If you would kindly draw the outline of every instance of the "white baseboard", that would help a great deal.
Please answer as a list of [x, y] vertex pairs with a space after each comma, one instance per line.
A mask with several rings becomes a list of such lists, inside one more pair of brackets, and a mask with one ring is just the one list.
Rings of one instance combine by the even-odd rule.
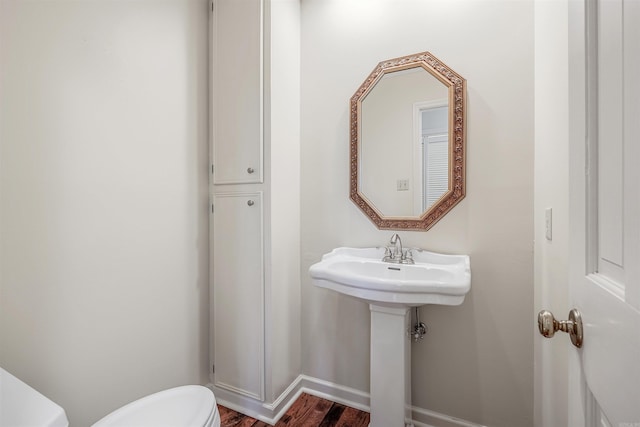
[[315, 396], [351, 407], [366, 412], [370, 412], [370, 398], [368, 393], [355, 389], [304, 375], [300, 375], [301, 381], [302, 391], [311, 395]]
[[412, 421], [415, 427], [485, 427], [485, 426], [447, 415], [417, 407], [412, 406]]
[[226, 389], [218, 387], [210, 383], [206, 385], [214, 392], [217, 403], [228, 408], [246, 415], [271, 425], [274, 425], [286, 412], [302, 393], [301, 385], [302, 376], [298, 376], [287, 388], [273, 403], [265, 403], [244, 395], [234, 393]]
[[[251, 398], [233, 393], [227, 390], [216, 387], [212, 384], [207, 385], [215, 394], [217, 403], [228, 408], [257, 419], [271, 425], [275, 424], [286, 412], [301, 394], [305, 393], [370, 413], [369, 393], [309, 376], [299, 375], [290, 385], [273, 403], [264, 403]], [[417, 407], [411, 407], [412, 417], [411, 423], [416, 427], [484, 427], [484, 426], [458, 418]]]

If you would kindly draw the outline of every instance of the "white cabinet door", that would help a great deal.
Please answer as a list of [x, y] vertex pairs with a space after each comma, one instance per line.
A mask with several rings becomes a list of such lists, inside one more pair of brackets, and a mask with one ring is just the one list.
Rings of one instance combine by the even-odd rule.
[[213, 0], [212, 25], [212, 95], [211, 110], [213, 144], [214, 184], [263, 183], [263, 31], [263, 5], [261, 0]]
[[595, 0], [571, 5], [572, 17], [578, 40], [573, 44], [574, 66], [570, 71], [574, 89], [570, 99], [574, 118], [571, 123], [570, 168], [570, 303], [581, 312], [584, 325], [584, 345], [570, 353], [570, 391], [569, 425], [600, 426], [640, 426], [640, 275], [640, 140], [640, 83], [640, 3], [636, 0]]
[[263, 309], [264, 292], [262, 192], [235, 193], [219, 193], [214, 196], [213, 231], [213, 292], [212, 297], [214, 346], [213, 350], [214, 374], [214, 384], [218, 387], [263, 401], [264, 357], [264, 318]]

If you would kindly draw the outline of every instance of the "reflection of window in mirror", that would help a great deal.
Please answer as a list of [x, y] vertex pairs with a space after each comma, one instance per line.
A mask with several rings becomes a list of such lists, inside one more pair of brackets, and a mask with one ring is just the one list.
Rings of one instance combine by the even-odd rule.
[[413, 182], [415, 182], [417, 187], [414, 193], [414, 215], [420, 215], [427, 210], [444, 195], [448, 188], [449, 168], [448, 129], [448, 99], [441, 100], [424, 102], [414, 104], [414, 127], [415, 131], [414, 170]]

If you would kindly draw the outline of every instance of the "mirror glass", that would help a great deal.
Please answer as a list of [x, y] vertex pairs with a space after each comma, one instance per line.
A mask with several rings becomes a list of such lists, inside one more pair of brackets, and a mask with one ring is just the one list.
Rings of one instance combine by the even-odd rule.
[[358, 186], [360, 190], [380, 213], [392, 217], [418, 217], [446, 192], [448, 185], [448, 88], [420, 66], [385, 74], [361, 102], [361, 123], [366, 125], [362, 126], [359, 153], [360, 169]]
[[427, 52], [382, 62], [374, 70], [351, 99], [351, 198], [379, 228], [394, 229], [428, 229], [464, 197], [464, 95], [466, 82], [429, 53]]

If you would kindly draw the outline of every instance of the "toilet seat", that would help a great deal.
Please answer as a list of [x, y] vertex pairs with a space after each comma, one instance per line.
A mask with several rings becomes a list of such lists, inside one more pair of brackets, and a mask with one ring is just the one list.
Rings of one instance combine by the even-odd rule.
[[123, 406], [95, 423], [92, 427], [216, 427], [220, 425], [220, 420], [214, 395], [210, 389], [197, 385], [187, 385], [166, 390], [147, 396]]

